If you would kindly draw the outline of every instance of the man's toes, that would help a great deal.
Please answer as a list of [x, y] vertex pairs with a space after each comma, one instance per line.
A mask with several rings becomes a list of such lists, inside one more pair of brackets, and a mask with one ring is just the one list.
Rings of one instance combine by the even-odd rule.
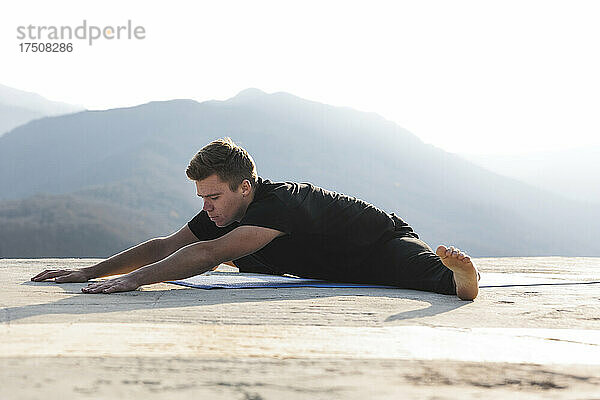
[[446, 257], [446, 253], [447, 249], [445, 246], [441, 245], [437, 247], [436, 253], [439, 257], [444, 258]]
[[462, 261], [465, 257], [465, 254], [463, 252], [459, 252], [457, 258]]
[[462, 258], [459, 259], [465, 263], [471, 262], [469, 261], [471, 260], [469, 255], [465, 253], [462, 253], [461, 251]]
[[450, 255], [451, 257], [456, 258], [457, 258], [457, 257], [460, 252], [460, 250], [456, 248], [452, 247], [451, 246], [452, 251]]

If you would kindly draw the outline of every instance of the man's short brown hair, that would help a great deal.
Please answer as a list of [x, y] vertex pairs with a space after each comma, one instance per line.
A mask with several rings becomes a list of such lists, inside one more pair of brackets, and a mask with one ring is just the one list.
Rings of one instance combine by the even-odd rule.
[[216, 174], [223, 181], [228, 183], [231, 190], [235, 192], [244, 179], [249, 180], [253, 188], [256, 184], [257, 178], [256, 166], [250, 154], [244, 149], [233, 142], [231, 138], [226, 137], [214, 141], [203, 147], [191, 160], [186, 170], [186, 174], [190, 180], [199, 181], [205, 179], [214, 174]]

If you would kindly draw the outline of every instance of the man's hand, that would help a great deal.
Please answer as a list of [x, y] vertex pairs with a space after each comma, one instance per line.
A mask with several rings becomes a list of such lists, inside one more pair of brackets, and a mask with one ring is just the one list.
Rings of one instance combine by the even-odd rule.
[[88, 281], [91, 277], [87, 273], [80, 269], [61, 269], [59, 270], [54, 269], [50, 270], [46, 270], [31, 278], [31, 280], [36, 282], [43, 281], [49, 279], [55, 278], [54, 282], [59, 283], [79, 282], [84, 282]]
[[83, 293], [110, 293], [117, 292], [134, 291], [140, 286], [131, 275], [127, 274], [122, 276], [111, 279], [104, 281], [99, 282], [95, 282], [88, 284], [88, 286], [81, 289]]

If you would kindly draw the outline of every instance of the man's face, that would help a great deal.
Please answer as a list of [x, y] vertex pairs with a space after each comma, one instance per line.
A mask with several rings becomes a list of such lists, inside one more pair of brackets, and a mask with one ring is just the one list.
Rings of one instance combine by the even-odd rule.
[[246, 180], [241, 184], [236, 191], [231, 191], [229, 184], [223, 181], [215, 174], [214, 174], [203, 180], [199, 181], [195, 181], [197, 193], [197, 195], [203, 198], [204, 204], [203, 208], [211, 219], [217, 226], [222, 227], [229, 225], [233, 222], [241, 220], [249, 203], [250, 185]]

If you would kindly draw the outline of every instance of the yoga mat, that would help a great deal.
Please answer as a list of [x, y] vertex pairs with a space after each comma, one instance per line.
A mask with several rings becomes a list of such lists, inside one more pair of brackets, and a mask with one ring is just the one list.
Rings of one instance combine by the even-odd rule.
[[216, 271], [211, 271], [182, 280], [170, 281], [166, 282], [189, 287], [205, 289], [224, 288], [254, 288], [277, 287], [314, 287], [347, 288], [355, 287], [378, 288], [397, 288], [392, 286], [330, 282], [322, 280], [295, 277], [253, 273], [224, 272]]
[[[281, 287], [309, 287], [350, 288], [354, 287], [377, 288], [399, 288], [395, 286], [331, 282], [322, 280], [286, 276], [252, 273], [246, 273], [215, 271], [209, 271], [200, 275], [181, 280], [166, 282], [183, 286], [205, 289], [226, 288], [261, 288], [270, 287], [274, 288]], [[491, 288], [500, 287], [525, 286], [567, 285], [600, 283], [599, 281], [580, 281], [566, 280], [560, 275], [548, 275], [544, 278], [534, 274], [512, 273], [484, 273], [479, 284], [479, 288]]]

